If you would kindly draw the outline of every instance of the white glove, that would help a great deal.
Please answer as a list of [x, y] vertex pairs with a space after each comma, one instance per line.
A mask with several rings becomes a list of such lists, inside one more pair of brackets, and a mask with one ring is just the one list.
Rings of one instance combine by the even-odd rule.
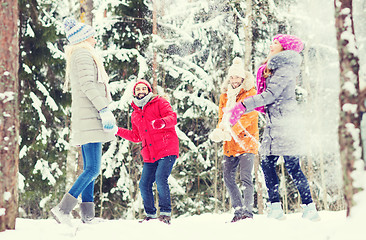
[[115, 132], [116, 122], [116, 120], [112, 112], [107, 107], [102, 109], [99, 112], [100, 116], [102, 121], [103, 129], [105, 132]]
[[222, 132], [222, 129], [218, 128], [217, 128], [213, 130], [214, 131], [210, 133], [209, 137], [212, 141], [216, 142], [220, 142], [221, 141], [221, 137], [220, 136]]
[[231, 141], [232, 137], [230, 133], [231, 132], [229, 132], [225, 130], [223, 130], [222, 133], [222, 140], [225, 141]]
[[227, 131], [220, 129], [222, 128], [217, 128], [213, 130], [213, 131], [209, 136], [212, 141], [217, 142], [226, 141], [230, 141], [231, 139], [231, 134]]

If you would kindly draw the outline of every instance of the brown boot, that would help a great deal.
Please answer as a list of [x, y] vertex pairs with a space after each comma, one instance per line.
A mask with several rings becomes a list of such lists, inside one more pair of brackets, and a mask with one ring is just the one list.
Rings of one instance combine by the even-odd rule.
[[252, 218], [244, 215], [239, 216], [235, 215], [233, 219], [232, 218], [231, 223], [234, 223], [238, 221], [243, 220], [247, 218]]
[[169, 225], [170, 223], [171, 225], [171, 217], [169, 216], [164, 215], [160, 215], [158, 219], [163, 222]]

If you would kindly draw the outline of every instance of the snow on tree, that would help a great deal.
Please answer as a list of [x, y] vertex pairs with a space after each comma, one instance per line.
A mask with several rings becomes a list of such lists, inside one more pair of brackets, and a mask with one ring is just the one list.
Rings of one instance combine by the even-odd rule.
[[[201, 1], [197, 0], [185, 1], [172, 0], [156, 1], [157, 33], [153, 35], [153, 1], [139, 0], [93, 0], [93, 24], [96, 30], [97, 48], [104, 58], [106, 69], [111, 79], [110, 83], [114, 102], [111, 106], [120, 127], [130, 128], [132, 87], [136, 78], [144, 78], [153, 83], [153, 60], [156, 53], [156, 72], [159, 94], [169, 97], [174, 111], [178, 113], [177, 132], [179, 136], [181, 153], [175, 165], [170, 180], [174, 215], [227, 211], [230, 207], [220, 171], [222, 155], [221, 145], [212, 143], [208, 138], [208, 133], [216, 126], [220, 86], [235, 56], [245, 57], [253, 74], [266, 56], [273, 36], [278, 33], [287, 33], [299, 35], [305, 41], [304, 62], [297, 95], [309, 125], [305, 138], [310, 142], [308, 154], [301, 163], [306, 167], [315, 201], [325, 208], [340, 209], [334, 206], [341, 202], [339, 152], [339, 146], [336, 141], [339, 105], [335, 102], [338, 95], [338, 69], [336, 44], [330, 36], [335, 36], [332, 7], [327, 1], [275, 1], [271, 0], [231, 1], [219, 0]], [[60, 197], [50, 193], [57, 192], [63, 193], [67, 190], [66, 173], [66, 157], [70, 152], [69, 139], [70, 95], [62, 93], [65, 64], [63, 48], [67, 43], [62, 21], [65, 16], [81, 18], [80, 7], [88, 1], [72, 0], [55, 1], [39, 0], [20, 3], [20, 50], [21, 60], [20, 77], [21, 111], [20, 172], [24, 180], [20, 201], [23, 216], [48, 216], [48, 209]], [[120, 139], [104, 145], [102, 173], [96, 182], [96, 214], [106, 218], [130, 218], [141, 217], [143, 211], [138, 185], [143, 162], [140, 156], [141, 145]], [[299, 202], [298, 192], [290, 183], [282, 187], [288, 192], [289, 211], [297, 210]], [[264, 183], [259, 168], [254, 181]], [[266, 196], [265, 189], [255, 188]], [[321, 67], [325, 62], [327, 66], [327, 72]], [[77, 155], [67, 161], [77, 161]]]
[[[60, 5], [57, 1], [30, 1], [32, 2], [23, 1], [19, 2], [19, 23], [20, 67], [19, 71], [20, 111], [19, 115], [20, 121], [20, 153], [19, 172], [24, 178], [24, 186], [20, 194], [19, 208], [21, 216], [33, 217], [38, 216], [48, 216], [49, 207], [55, 204], [57, 200], [65, 190], [65, 177], [64, 172], [67, 154], [69, 129], [64, 127], [69, 118], [67, 107], [72, 97], [62, 92], [65, 62], [61, 46], [64, 44], [62, 21], [56, 13], [65, 7]], [[48, 198], [53, 192], [61, 194], [55, 199]], [[38, 204], [44, 199], [49, 199], [48, 204]]]

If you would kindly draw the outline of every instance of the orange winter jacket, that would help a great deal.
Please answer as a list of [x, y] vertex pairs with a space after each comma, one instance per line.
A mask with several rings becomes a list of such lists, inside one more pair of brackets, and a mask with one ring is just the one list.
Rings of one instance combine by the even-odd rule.
[[[224, 141], [223, 149], [226, 156], [236, 156], [245, 153], [249, 153], [258, 154], [258, 143], [259, 139], [258, 120], [258, 111], [251, 111], [251, 112], [244, 114], [236, 124], [232, 128], [233, 132], [237, 135], [240, 142], [240, 144], [232, 138], [231, 141]], [[223, 117], [223, 107], [224, 109], [228, 100], [226, 92], [220, 95], [219, 110], [219, 121], [217, 127], [219, 127]], [[241, 101], [248, 97], [256, 95], [257, 91], [253, 88], [248, 91], [242, 89], [239, 93], [237, 97], [236, 102]], [[241, 146], [245, 146], [244, 150]]]

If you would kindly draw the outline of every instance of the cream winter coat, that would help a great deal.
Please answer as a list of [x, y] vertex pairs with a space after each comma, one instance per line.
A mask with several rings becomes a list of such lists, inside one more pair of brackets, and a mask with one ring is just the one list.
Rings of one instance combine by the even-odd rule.
[[81, 145], [96, 142], [107, 142], [115, 139], [114, 133], [110, 133], [104, 132], [101, 119], [98, 111], [108, 106], [110, 102], [110, 95], [107, 89], [107, 83], [102, 81], [98, 81], [98, 69], [90, 51], [85, 48], [82, 47], [74, 49], [69, 59], [69, 77], [72, 95], [71, 120], [71, 128], [72, 133], [71, 140], [71, 144], [76, 145]]

